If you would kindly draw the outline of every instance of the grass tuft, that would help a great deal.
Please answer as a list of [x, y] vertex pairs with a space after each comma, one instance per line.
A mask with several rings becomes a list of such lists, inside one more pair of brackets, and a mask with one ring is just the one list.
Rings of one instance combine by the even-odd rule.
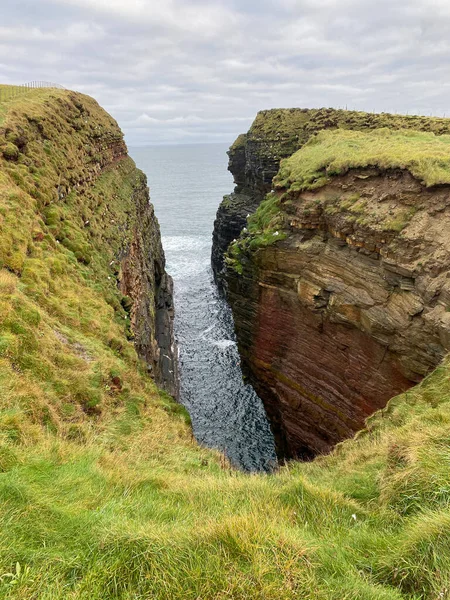
[[437, 136], [433, 133], [404, 130], [395, 131], [385, 128], [369, 132], [338, 130], [320, 132], [306, 143], [303, 148], [281, 163], [280, 170], [274, 180], [275, 188], [292, 191], [299, 191], [321, 187], [330, 181], [333, 176], [346, 174], [350, 169], [376, 167], [382, 170], [393, 169], [405, 169], [427, 186], [450, 183], [450, 135]]

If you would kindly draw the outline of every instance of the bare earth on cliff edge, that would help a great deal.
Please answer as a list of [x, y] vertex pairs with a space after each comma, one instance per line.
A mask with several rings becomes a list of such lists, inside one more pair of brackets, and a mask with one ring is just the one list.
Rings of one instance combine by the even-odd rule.
[[[223, 457], [194, 443], [185, 411], [158, 387], [169, 386], [161, 359], [172, 309], [158, 226], [149, 199], [145, 179], [128, 156], [118, 124], [90, 98], [69, 91], [37, 90], [0, 105], [0, 597], [6, 600], [213, 600], [296, 600], [433, 600], [450, 596], [449, 440], [450, 436], [450, 373], [447, 359], [417, 386], [398, 397], [369, 419], [365, 429], [328, 455], [307, 463], [290, 463], [274, 474], [247, 475], [230, 469]], [[338, 186], [365, 170], [340, 175], [318, 190], [277, 191], [275, 212], [271, 203], [262, 210], [263, 228], [251, 234], [262, 246], [291, 228], [302, 248], [303, 222], [315, 225], [309, 232], [323, 251], [331, 239], [326, 225], [341, 212], [353, 214], [353, 233], [359, 230], [361, 213], [321, 197], [329, 184]], [[436, 190], [424, 186], [404, 169], [395, 169], [391, 181], [400, 207], [421, 187], [432, 227], [438, 226], [430, 208]], [[408, 232], [425, 208], [405, 214], [406, 228], [391, 234]], [[317, 195], [319, 202], [309, 209], [296, 202], [301, 194]], [[377, 182], [387, 176], [371, 172], [368, 179], [349, 180], [349, 185], [365, 185], [371, 177]], [[423, 238], [432, 260], [439, 260], [439, 249]], [[316, 310], [327, 310], [332, 296], [323, 295]], [[375, 246], [379, 232], [373, 217], [369, 218]], [[385, 223], [387, 200], [380, 203], [380, 224]], [[289, 252], [289, 236], [280, 245], [280, 252]], [[337, 206], [339, 212], [329, 217], [325, 209]], [[261, 252], [276, 253], [277, 248], [268, 244]]]

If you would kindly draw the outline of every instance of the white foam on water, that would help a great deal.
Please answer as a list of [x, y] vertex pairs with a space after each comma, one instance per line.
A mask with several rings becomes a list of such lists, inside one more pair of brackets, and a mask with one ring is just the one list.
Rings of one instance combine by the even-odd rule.
[[232, 340], [222, 339], [224, 340], [220, 340], [212, 342], [212, 346], [213, 345], [223, 350], [236, 345], [236, 342]]
[[211, 325], [203, 331], [202, 332], [200, 338], [202, 339], [206, 339], [206, 335], [212, 331], [216, 328], [216, 324], [214, 323]]
[[210, 239], [205, 237], [181, 236], [168, 236], [162, 238], [166, 259], [166, 269], [175, 280], [181, 281], [188, 280], [200, 274], [209, 268], [209, 257]]

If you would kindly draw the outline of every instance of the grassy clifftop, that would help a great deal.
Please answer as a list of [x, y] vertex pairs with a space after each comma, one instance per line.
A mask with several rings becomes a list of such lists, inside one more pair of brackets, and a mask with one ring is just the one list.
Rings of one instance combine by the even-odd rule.
[[293, 191], [316, 188], [325, 185], [333, 175], [343, 174], [353, 168], [378, 167], [382, 169], [405, 169], [427, 186], [450, 183], [450, 136], [406, 130], [391, 130], [386, 128], [367, 132], [339, 130], [321, 132], [307, 142], [303, 148], [281, 163], [280, 170], [274, 181], [276, 187]]
[[229, 247], [228, 263], [240, 270], [239, 255], [247, 248], [254, 249], [272, 244], [284, 238], [284, 209], [280, 201], [281, 196], [286, 199], [290, 193], [295, 194], [302, 191], [318, 189], [331, 182], [333, 177], [344, 174], [353, 169], [376, 168], [381, 172], [392, 169], [399, 169], [408, 171], [426, 187], [450, 183], [450, 135], [436, 135], [431, 132], [382, 128], [371, 131], [356, 131], [341, 129], [322, 131], [315, 135], [299, 150], [281, 162], [278, 174], [274, 177], [273, 184], [275, 191], [268, 194], [265, 199], [248, 219], [248, 227], [243, 236]]
[[117, 290], [114, 257], [127, 243], [136, 208], [134, 192], [142, 187], [142, 176], [127, 157], [120, 133], [114, 122], [91, 99], [71, 93], [42, 90], [2, 106], [3, 121], [0, 127], [0, 368], [0, 597], [27, 599], [224, 599], [409, 599], [449, 597], [450, 582], [449, 460], [450, 410], [449, 366], [445, 364], [413, 391], [392, 401], [387, 409], [371, 419], [367, 431], [336, 449], [334, 454], [309, 464], [291, 464], [273, 475], [249, 476], [231, 471], [216, 453], [198, 448], [192, 439], [182, 410], [157, 390], [137, 356], [129, 335], [127, 301]]
[[280, 159], [288, 156], [304, 145], [312, 135], [324, 130], [342, 129], [346, 130], [369, 131], [386, 127], [394, 130], [403, 129], [431, 132], [440, 135], [450, 133], [450, 119], [412, 115], [397, 115], [386, 113], [368, 113], [360, 111], [350, 111], [330, 108], [308, 109], [292, 108], [294, 109], [275, 109], [259, 111], [244, 141], [240, 135], [234, 144], [241, 144], [247, 142], [262, 142], [266, 144], [264, 152], [269, 152]]

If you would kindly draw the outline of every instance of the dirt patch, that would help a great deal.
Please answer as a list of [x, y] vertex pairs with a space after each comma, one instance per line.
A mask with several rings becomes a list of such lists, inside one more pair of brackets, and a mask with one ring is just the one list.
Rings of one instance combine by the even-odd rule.
[[58, 331], [54, 329], [54, 333], [57, 339], [63, 344], [68, 347], [76, 354], [81, 358], [87, 362], [93, 362], [93, 357], [89, 354], [87, 350], [81, 343], [77, 342], [70, 342], [68, 338], [65, 335]]

